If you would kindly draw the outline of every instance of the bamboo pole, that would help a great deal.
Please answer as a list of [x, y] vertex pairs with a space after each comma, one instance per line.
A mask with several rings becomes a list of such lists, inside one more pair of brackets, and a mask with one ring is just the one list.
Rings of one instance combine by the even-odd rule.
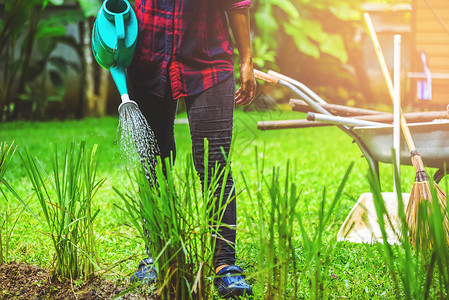
[[394, 110], [393, 127], [393, 147], [395, 151], [396, 163], [395, 162], [397, 173], [393, 171], [393, 176], [394, 180], [393, 184], [395, 193], [397, 194], [397, 190], [396, 181], [400, 182], [400, 147], [401, 133], [400, 129], [401, 107], [401, 35], [395, 35], [394, 38], [394, 105], [393, 112]]

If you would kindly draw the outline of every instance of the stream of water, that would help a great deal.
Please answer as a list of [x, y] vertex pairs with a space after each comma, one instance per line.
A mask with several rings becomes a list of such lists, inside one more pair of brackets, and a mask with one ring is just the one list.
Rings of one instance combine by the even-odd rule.
[[119, 122], [118, 129], [120, 136], [120, 150], [127, 164], [136, 162], [136, 153], [141, 164], [145, 166], [145, 175], [151, 183], [150, 174], [155, 175], [154, 171], [157, 161], [156, 157], [159, 155], [159, 149], [153, 132], [147, 121], [137, 106], [133, 104], [126, 104], [119, 110]]

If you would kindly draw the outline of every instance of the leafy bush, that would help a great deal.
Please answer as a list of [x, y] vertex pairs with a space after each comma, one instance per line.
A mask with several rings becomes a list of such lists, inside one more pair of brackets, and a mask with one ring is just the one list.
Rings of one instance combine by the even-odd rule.
[[[9, 120], [24, 117], [35, 119], [43, 119], [50, 101], [62, 101], [66, 90], [64, 79], [70, 68], [76, 71], [80, 70], [79, 66], [63, 57], [51, 55], [58, 45], [63, 44], [74, 50], [82, 62], [83, 60], [82, 45], [72, 36], [66, 34], [66, 26], [70, 24], [76, 24], [84, 21], [86, 16], [92, 16], [98, 10], [100, 3], [96, 1], [77, 0], [82, 9], [70, 9], [63, 11], [49, 11], [48, 6], [59, 6], [65, 3], [61, 0], [37, 0], [27, 1], [5, 0], [3, 16], [0, 20], [0, 65], [3, 77], [0, 86], [0, 120]], [[46, 89], [49, 84], [55, 92], [49, 94]]]

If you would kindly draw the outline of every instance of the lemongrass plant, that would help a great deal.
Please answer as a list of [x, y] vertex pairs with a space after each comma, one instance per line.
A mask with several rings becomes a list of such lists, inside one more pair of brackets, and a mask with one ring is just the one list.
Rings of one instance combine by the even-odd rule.
[[10, 235], [6, 234], [4, 239], [4, 232], [9, 230], [6, 228], [9, 224], [11, 213], [8, 198], [3, 188], [4, 184], [4, 174], [5, 174], [9, 164], [16, 149], [16, 147], [13, 147], [13, 143], [9, 146], [3, 141], [0, 145], [0, 194], [5, 203], [1, 203], [7, 206], [2, 210], [1, 216], [0, 233], [0, 265], [3, 265], [5, 261], [8, 254], [9, 246], [9, 239]]
[[[0, 265], [2, 265], [8, 261], [10, 246], [10, 241], [17, 223], [25, 210], [27, 210], [35, 217], [36, 217], [27, 204], [18, 194], [5, 178], [5, 174], [12, 159], [17, 149], [13, 141], [9, 146], [5, 141], [0, 144], [0, 193], [1, 197], [0, 222]], [[13, 199], [19, 200], [17, 202], [10, 201]]]
[[18, 147], [14, 146], [14, 142], [12, 142], [10, 146], [5, 142], [1, 142], [0, 145], [0, 177], [2, 180], [4, 176], [13, 156], [17, 148]]
[[[324, 275], [328, 273], [331, 259], [338, 246], [336, 239], [329, 242], [324, 239], [324, 235], [339, 202], [353, 165], [351, 164], [341, 181], [336, 194], [326, 210], [326, 204], [327, 200], [326, 189], [323, 189], [320, 208], [317, 217], [318, 224], [316, 228], [307, 228], [299, 212], [298, 203], [301, 197], [301, 192], [292, 175], [296, 173], [287, 161], [285, 169], [285, 174], [281, 174], [279, 167], [273, 167], [271, 172], [265, 172], [264, 159], [260, 162], [256, 148], [255, 165], [257, 174], [255, 182], [249, 183], [242, 172], [242, 176], [249, 199], [249, 207], [244, 210], [249, 212], [246, 216], [247, 231], [257, 243], [256, 273], [251, 275], [256, 279], [257, 286], [263, 285], [265, 299], [295, 299], [299, 298], [318, 299], [329, 297], [328, 290], [325, 285], [326, 279]], [[301, 236], [294, 236], [300, 231]]]
[[329, 275], [329, 271], [331, 260], [341, 244], [337, 242], [336, 238], [331, 238], [331, 241], [325, 242], [324, 236], [337, 206], [342, 198], [345, 186], [348, 180], [354, 164], [352, 162], [347, 169], [340, 182], [338, 189], [331, 202], [329, 208], [326, 209], [327, 196], [326, 193], [326, 188], [323, 188], [319, 210], [317, 216], [318, 224], [316, 228], [312, 230], [313, 234], [307, 234], [312, 231], [306, 229], [303, 223], [300, 213], [296, 213], [296, 215], [301, 232], [302, 240], [304, 244], [304, 252], [305, 264], [308, 270], [310, 283], [309, 299], [324, 299], [332, 297], [331, 290], [325, 285], [329, 282], [324, 278]]
[[[221, 179], [224, 183], [229, 173], [229, 166], [208, 168], [208, 146], [205, 140], [205, 181], [202, 187], [198, 187], [198, 180], [191, 155], [186, 157], [186, 166], [181, 174], [175, 170], [169, 160], [163, 165], [159, 157], [154, 173], [156, 177], [150, 181], [155, 183], [150, 185], [142, 168], [135, 171], [132, 177], [135, 184], [131, 192], [125, 193], [115, 190], [124, 202], [126, 214], [137, 230], [155, 259], [155, 266], [157, 270], [157, 292], [161, 299], [206, 299], [210, 297], [213, 274], [213, 250], [218, 227], [220, 223], [223, 207], [216, 209], [213, 204], [217, 196], [223, 199], [224, 184], [221, 191], [216, 190]], [[225, 204], [235, 199], [225, 199]]]
[[[296, 277], [290, 274], [291, 267], [295, 268], [297, 262], [297, 258], [294, 252], [294, 224], [300, 192], [294, 182], [290, 182], [288, 172], [289, 168], [287, 164], [287, 175], [285, 179], [284, 186], [280, 180], [279, 168], [272, 168], [271, 178], [266, 177], [258, 171], [257, 174], [262, 176], [259, 188], [256, 189], [256, 195], [252, 195], [251, 189], [245, 177], [244, 173], [241, 174], [251, 203], [253, 207], [244, 211], [248, 212], [246, 219], [249, 223], [250, 227], [249, 231], [258, 242], [257, 252], [258, 250], [257, 267], [258, 271], [254, 276], [257, 282], [263, 282], [266, 286], [266, 299], [283, 299], [288, 296], [287, 290], [289, 286], [294, 286], [297, 290]], [[257, 211], [257, 215], [253, 213]]]
[[95, 243], [95, 237], [92, 224], [100, 209], [92, 212], [92, 202], [94, 196], [106, 179], [97, 180], [96, 175], [99, 158], [97, 145], [87, 149], [84, 140], [77, 146], [73, 142], [61, 155], [58, 151], [56, 144], [52, 144], [52, 171], [49, 176], [44, 168], [39, 162], [27, 149], [21, 157], [44, 216], [47, 229], [53, 243], [55, 260], [53, 274], [67, 278], [81, 278], [88, 279], [93, 276], [97, 258]]
[[[14, 221], [12, 217], [13, 212], [10, 201], [8, 200], [7, 191], [17, 195], [13, 189], [10, 186], [4, 177], [5, 173], [17, 148], [13, 141], [9, 146], [5, 141], [0, 144], [0, 191], [1, 199], [3, 200], [0, 204], [2, 207], [0, 214], [0, 266], [4, 264], [7, 260], [9, 249], [10, 239], [16, 224], [18, 218]], [[19, 217], [22, 213], [23, 209], [19, 211]]]

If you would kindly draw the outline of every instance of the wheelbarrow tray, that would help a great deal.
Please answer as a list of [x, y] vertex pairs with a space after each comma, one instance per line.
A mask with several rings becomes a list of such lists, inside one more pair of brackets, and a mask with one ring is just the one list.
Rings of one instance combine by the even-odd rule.
[[[449, 121], [439, 121], [437, 122], [414, 123], [408, 124], [415, 143], [416, 147], [422, 158], [426, 167], [442, 168], [445, 164], [449, 165]], [[385, 125], [362, 127], [354, 127], [352, 130], [362, 141], [368, 149], [374, 160], [385, 163], [392, 163], [393, 133], [393, 125]], [[401, 136], [400, 165], [411, 165], [410, 154], [407, 145], [403, 136]]]

